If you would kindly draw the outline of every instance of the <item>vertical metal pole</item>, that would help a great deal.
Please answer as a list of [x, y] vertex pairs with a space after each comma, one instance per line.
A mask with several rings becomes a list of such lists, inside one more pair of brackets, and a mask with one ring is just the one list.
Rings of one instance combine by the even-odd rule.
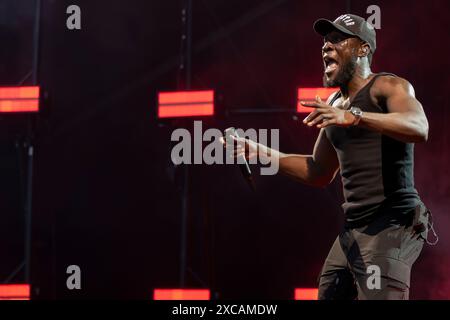
[[40, 30], [41, 7], [41, 0], [36, 0], [35, 7], [35, 18], [34, 25], [33, 40], [33, 44], [32, 77], [32, 82], [35, 86], [36, 85], [38, 81], [38, 74], [39, 52]]
[[[180, 286], [184, 287], [186, 283], [187, 255], [187, 228], [189, 209], [189, 165], [184, 163], [183, 177], [181, 218], [180, 253], [180, 272], [179, 276], [180, 280]], [[185, 66], [185, 89], [188, 90], [191, 88], [191, 66], [192, 44], [192, 0], [185, 0], [185, 6], [182, 12], [184, 25], [182, 38], [183, 37], [185, 44], [184, 62]]]
[[191, 72], [192, 44], [192, 0], [185, 0], [187, 1], [186, 6], [186, 55], [185, 53], [186, 59], [186, 88], [187, 90], [191, 89], [191, 80], [192, 76]]
[[[24, 145], [26, 152], [26, 177], [25, 200], [25, 204], [24, 208], [25, 212], [25, 250], [24, 254], [25, 256], [24, 260], [25, 268], [25, 282], [30, 284], [31, 254], [32, 210], [32, 191], [33, 175], [33, 163], [34, 149], [32, 139], [32, 119], [28, 118], [28, 123], [27, 134]], [[32, 83], [37, 86], [38, 82], [38, 77], [39, 51], [40, 29], [41, 5], [41, 0], [36, 0], [35, 5], [35, 17], [33, 39], [33, 51], [32, 64], [33, 68], [32, 73]]]
[[27, 160], [26, 190], [25, 207], [25, 282], [30, 284], [30, 272], [31, 250], [31, 235], [32, 213], [32, 189], [33, 167], [33, 159], [34, 149], [31, 141], [27, 139], [28, 140], [25, 145], [27, 152], [26, 158]]
[[188, 164], [184, 164], [183, 177], [182, 197], [181, 228], [181, 234], [180, 257], [180, 286], [183, 287], [185, 286], [185, 278], [187, 266], [187, 225], [188, 211], [189, 181], [189, 173]]

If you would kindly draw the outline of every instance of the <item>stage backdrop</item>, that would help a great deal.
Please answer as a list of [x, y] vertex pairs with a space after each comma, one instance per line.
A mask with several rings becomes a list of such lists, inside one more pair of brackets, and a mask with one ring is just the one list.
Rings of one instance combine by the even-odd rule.
[[[185, 85], [183, 72], [179, 70], [182, 1], [86, 1], [43, 0], [39, 60], [39, 82], [46, 95], [45, 110], [36, 125], [33, 212], [32, 273], [33, 297], [37, 299], [132, 298], [151, 299], [153, 288], [179, 287], [181, 201], [183, 170], [170, 161], [171, 132], [178, 127], [192, 127], [192, 119], [181, 121], [159, 121], [156, 116], [156, 92], [175, 90]], [[378, 47], [373, 60], [373, 72], [392, 72], [411, 81], [428, 116], [430, 127], [429, 142], [415, 146], [415, 183], [423, 200], [433, 213], [441, 240], [436, 247], [426, 247], [412, 274], [411, 297], [415, 299], [450, 298], [450, 240], [447, 231], [450, 227], [450, 180], [449, 101], [448, 16], [448, 1], [285, 1], [195, 0], [193, 6], [192, 89], [215, 89], [219, 97], [215, 116], [204, 121], [203, 127], [227, 127], [280, 129], [280, 147], [283, 152], [310, 153], [318, 131], [301, 125], [302, 118], [286, 114], [237, 115], [229, 111], [238, 109], [295, 108], [298, 86], [322, 86], [321, 38], [313, 32], [312, 24], [319, 17], [333, 19], [346, 11], [367, 17], [368, 5], [377, 4], [381, 10], [381, 29], [377, 31]], [[327, 188], [309, 188], [282, 176], [256, 176], [256, 193], [251, 192], [236, 167], [197, 165], [190, 169], [186, 286], [210, 288], [214, 297], [292, 299], [295, 287], [314, 287], [322, 264], [343, 223], [341, 182], [339, 177]], [[0, 280], [6, 278], [22, 259], [23, 239], [23, 212], [20, 204], [21, 172], [14, 142], [21, 129], [20, 119], [2, 116], [0, 121], [1, 145]], [[0, 0], [0, 32], [2, 47], [0, 58], [0, 81], [2, 85], [30, 84], [30, 77], [25, 77], [31, 69], [34, 1]], [[82, 289], [69, 291], [66, 286], [66, 267], [77, 264], [82, 270]], [[66, 8], [75, 3], [81, 8], [81, 30], [68, 30]]]

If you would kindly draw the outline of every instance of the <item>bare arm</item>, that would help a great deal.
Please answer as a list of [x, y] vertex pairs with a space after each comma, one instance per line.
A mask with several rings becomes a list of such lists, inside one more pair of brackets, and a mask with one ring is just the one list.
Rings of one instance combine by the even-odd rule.
[[[386, 103], [388, 113], [378, 113], [364, 112], [359, 123], [361, 127], [376, 131], [400, 141], [405, 142], [423, 142], [427, 140], [428, 136], [428, 122], [421, 104], [415, 97], [413, 88], [406, 80], [395, 77], [379, 77], [371, 89], [371, 95], [375, 103], [379, 104]], [[331, 125], [346, 127], [351, 126], [355, 123], [356, 119], [353, 114], [343, 108], [333, 108], [326, 103], [323, 103], [319, 98], [314, 102], [303, 102], [303, 106], [308, 106], [316, 108], [315, 112], [311, 113], [306, 121], [309, 126], [315, 125], [319, 128], [324, 128]]]
[[[339, 168], [339, 164], [335, 150], [326, 136], [324, 129], [321, 129], [314, 147], [312, 155], [286, 154], [249, 140], [239, 138], [238, 141], [245, 142], [246, 156], [251, 157], [258, 156], [268, 158], [272, 161], [278, 161], [280, 171], [284, 174], [293, 178], [305, 184], [320, 187], [324, 186], [332, 182]], [[244, 149], [238, 146], [236, 153], [244, 153]], [[328, 100], [328, 103], [332, 98], [333, 94]]]
[[425, 142], [428, 138], [428, 122], [421, 103], [415, 97], [414, 90], [410, 83], [403, 79], [395, 77], [381, 77], [374, 87], [374, 94], [380, 102], [385, 100], [388, 109], [388, 113], [364, 113], [360, 123], [361, 126], [380, 132], [397, 140], [404, 142]]
[[329, 184], [334, 178], [338, 170], [339, 165], [335, 151], [325, 134], [324, 128], [321, 130], [315, 144], [312, 155], [304, 155], [279, 153], [279, 167], [282, 173], [287, 175], [301, 182], [306, 184], [320, 187]]

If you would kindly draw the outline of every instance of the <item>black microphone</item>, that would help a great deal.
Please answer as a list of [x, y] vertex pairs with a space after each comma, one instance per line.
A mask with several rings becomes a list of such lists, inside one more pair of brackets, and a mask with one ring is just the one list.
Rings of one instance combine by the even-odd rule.
[[[245, 154], [243, 155], [238, 155], [236, 159], [238, 162], [241, 171], [243, 176], [250, 186], [254, 192], [256, 188], [252, 177], [252, 173], [246, 158], [245, 159]], [[226, 143], [230, 142], [230, 141], [234, 144], [234, 140], [232, 136], [239, 138], [239, 136], [236, 131], [234, 127], [230, 127], [230, 128], [225, 129], [225, 139]], [[244, 147], [245, 149], [245, 144]]]

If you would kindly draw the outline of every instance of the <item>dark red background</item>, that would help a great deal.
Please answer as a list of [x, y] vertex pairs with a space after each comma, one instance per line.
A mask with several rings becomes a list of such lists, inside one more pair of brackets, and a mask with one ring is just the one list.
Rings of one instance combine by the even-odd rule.
[[[178, 287], [180, 220], [181, 214], [180, 197], [181, 170], [170, 163], [170, 135], [174, 127], [188, 125], [182, 122], [161, 122], [156, 119], [156, 91], [173, 90], [184, 84], [178, 71], [181, 28], [181, 1], [65, 1], [43, 0], [39, 82], [48, 95], [45, 113], [39, 121], [36, 142], [34, 193], [32, 280], [35, 298], [151, 298], [153, 287]], [[415, 299], [450, 299], [449, 204], [449, 86], [448, 1], [283, 1], [193, 0], [193, 88], [215, 88], [221, 97], [215, 117], [204, 122], [204, 127], [280, 128], [281, 150], [287, 152], [310, 153], [317, 133], [289, 115], [224, 115], [234, 108], [295, 108], [296, 88], [300, 86], [320, 86], [323, 69], [320, 54], [322, 39], [313, 32], [312, 23], [319, 17], [334, 18], [347, 11], [367, 17], [366, 8], [373, 3], [381, 7], [381, 29], [377, 32], [378, 49], [374, 56], [373, 72], [391, 72], [410, 80], [426, 111], [430, 124], [429, 142], [416, 146], [415, 166], [416, 184], [422, 198], [434, 214], [440, 241], [436, 247], [426, 247], [413, 272], [411, 297]], [[218, 298], [261, 298], [292, 299], [294, 287], [314, 287], [318, 272], [342, 224], [340, 179], [325, 189], [316, 189], [299, 184], [282, 176], [256, 177], [257, 193], [251, 194], [236, 167], [199, 165], [191, 169], [191, 181], [187, 285], [194, 287], [209, 287]], [[3, 116], [0, 121], [1, 143], [0, 277], [6, 277], [22, 259], [22, 219], [19, 204], [19, 176], [14, 146], [17, 119]], [[33, 11], [34, 1], [0, 0], [0, 84], [15, 86], [31, 68]], [[82, 271], [82, 291], [68, 291], [65, 286], [66, 266], [78, 264]], [[66, 7], [71, 4], [80, 5], [82, 13], [82, 30], [69, 32], [66, 27]]]

